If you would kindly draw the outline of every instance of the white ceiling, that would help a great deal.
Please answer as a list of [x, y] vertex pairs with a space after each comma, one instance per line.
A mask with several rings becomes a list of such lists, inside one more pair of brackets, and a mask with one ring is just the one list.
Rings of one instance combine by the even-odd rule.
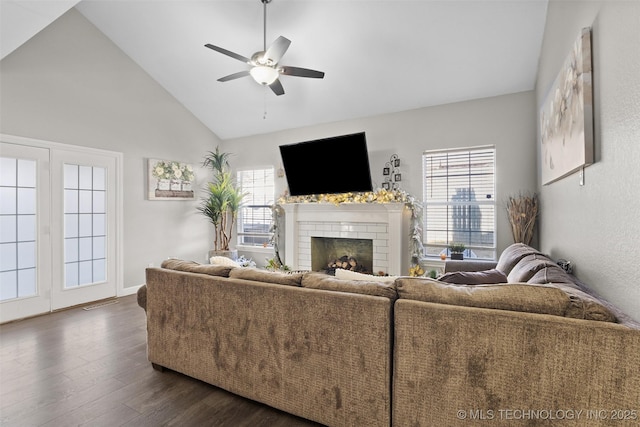
[[175, 0], [103, 0], [63, 1], [0, 0], [2, 4], [2, 58], [74, 5], [88, 19], [217, 135], [226, 139], [336, 121], [518, 92], [533, 90], [546, 17], [547, 0], [385, 0], [273, 0], [267, 7], [267, 45], [281, 35], [291, 40], [291, 46], [279, 63], [318, 70], [326, 72], [323, 80], [286, 76], [280, 77], [286, 94], [277, 98], [269, 88], [259, 86], [249, 77], [222, 83], [215, 81], [220, 77], [249, 68], [246, 64], [204, 47], [207, 42], [248, 57], [263, 47], [263, 6], [260, 0], [215, 0], [203, 1]]

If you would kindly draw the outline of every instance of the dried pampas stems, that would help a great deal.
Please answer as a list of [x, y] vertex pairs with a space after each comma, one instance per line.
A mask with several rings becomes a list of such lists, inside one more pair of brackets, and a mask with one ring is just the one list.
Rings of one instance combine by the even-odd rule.
[[507, 203], [507, 211], [512, 231], [513, 238], [515, 243], [522, 243], [530, 245], [532, 240], [539, 209], [538, 197], [535, 193], [531, 195], [520, 194], [517, 196], [509, 196]]

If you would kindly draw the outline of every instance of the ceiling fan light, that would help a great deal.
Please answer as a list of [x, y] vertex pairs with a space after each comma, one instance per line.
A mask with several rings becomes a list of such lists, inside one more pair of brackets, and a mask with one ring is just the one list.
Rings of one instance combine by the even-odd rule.
[[256, 82], [262, 85], [269, 85], [273, 83], [277, 79], [279, 75], [278, 71], [274, 68], [265, 66], [254, 66], [249, 72], [250, 74]]

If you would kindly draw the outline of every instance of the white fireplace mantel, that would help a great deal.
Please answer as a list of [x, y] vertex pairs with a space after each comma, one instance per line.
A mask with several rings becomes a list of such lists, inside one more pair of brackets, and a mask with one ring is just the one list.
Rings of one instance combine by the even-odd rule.
[[342, 203], [337, 205], [329, 203], [288, 203], [282, 205], [285, 215], [284, 263], [295, 270], [311, 270], [311, 237], [371, 239], [373, 243], [373, 267], [375, 272], [383, 271], [391, 275], [399, 275], [408, 274], [409, 264], [409, 229], [410, 211], [404, 203]]

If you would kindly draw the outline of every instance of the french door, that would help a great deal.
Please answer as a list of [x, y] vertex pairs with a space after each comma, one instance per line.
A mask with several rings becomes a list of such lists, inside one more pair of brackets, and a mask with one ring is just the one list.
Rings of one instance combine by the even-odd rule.
[[49, 149], [22, 146], [0, 142], [0, 321], [2, 322], [50, 311], [50, 285], [46, 285], [51, 280], [50, 201], [49, 189], [50, 185], [49, 174], [40, 172], [49, 169]]
[[0, 159], [2, 170], [0, 174], [0, 246], [2, 258], [0, 262], [0, 323], [115, 296], [119, 287], [118, 238], [120, 225], [118, 199], [120, 181], [118, 174], [120, 156], [115, 153], [38, 142], [36, 146], [3, 142], [12, 138], [3, 137], [0, 148]]

